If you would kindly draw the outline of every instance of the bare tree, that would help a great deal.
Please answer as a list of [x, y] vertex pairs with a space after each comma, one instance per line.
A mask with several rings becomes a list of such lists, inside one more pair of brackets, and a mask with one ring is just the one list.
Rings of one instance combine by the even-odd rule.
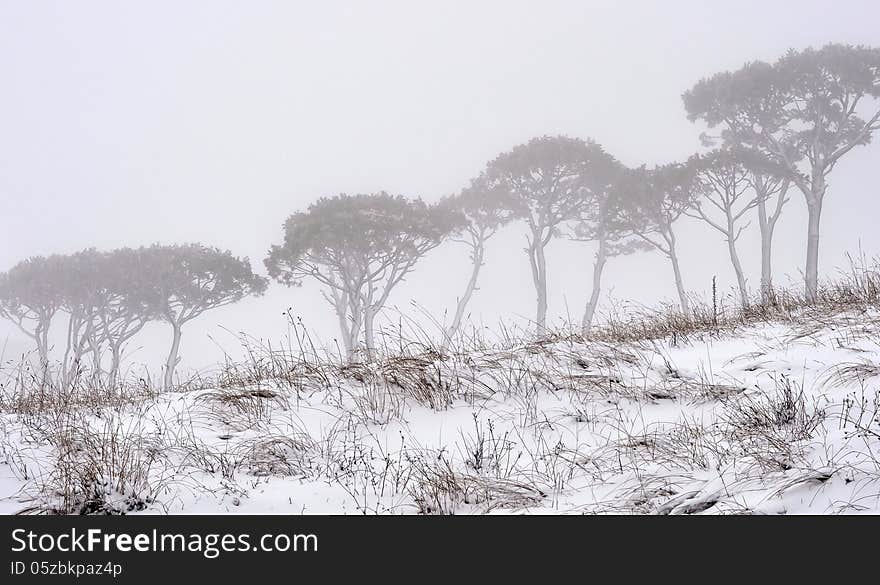
[[635, 236], [664, 254], [670, 261], [682, 311], [688, 313], [690, 308], [678, 258], [676, 236], [673, 228], [676, 221], [692, 206], [700, 187], [693, 165], [672, 163], [649, 170], [643, 167], [630, 171], [624, 180], [629, 199], [626, 205], [628, 220]]
[[513, 211], [516, 217], [525, 221], [528, 227], [526, 251], [536, 292], [536, 323], [538, 334], [546, 332], [546, 319], [548, 310], [546, 247], [564, 224], [577, 220], [589, 203], [592, 184], [590, 170], [597, 176], [596, 170], [604, 167], [612, 168], [618, 163], [596, 143], [564, 136], [546, 137], [535, 138], [499, 156], [488, 164], [484, 176], [489, 188], [501, 188], [510, 194]]
[[277, 280], [288, 285], [299, 285], [303, 279], [311, 278], [323, 285], [324, 298], [333, 306], [336, 313], [347, 358], [352, 360], [359, 345], [362, 331], [368, 357], [375, 351], [375, 317], [385, 305], [392, 291], [413, 269], [420, 258], [437, 246], [460, 225], [462, 218], [445, 206], [429, 206], [420, 200], [411, 200], [381, 192], [376, 194], [346, 195], [320, 199], [305, 211], [290, 216], [285, 223], [284, 244], [272, 246], [265, 263], [270, 275]]
[[861, 111], [868, 101], [880, 99], [880, 48], [830, 44], [818, 50], [790, 51], [772, 65], [761, 62], [748, 63], [738, 71], [721, 73], [701, 81], [683, 96], [689, 119], [705, 121], [710, 127], [724, 126], [724, 139], [730, 144], [755, 148], [786, 169], [792, 182], [804, 196], [808, 211], [807, 250], [804, 276], [807, 299], [815, 300], [818, 286], [818, 261], [821, 213], [828, 185], [828, 176], [843, 156], [857, 146], [869, 143], [874, 131], [880, 129], [880, 109], [875, 105], [862, 117]]
[[449, 344], [461, 327], [467, 306], [476, 290], [480, 271], [484, 263], [485, 247], [490, 238], [513, 217], [512, 204], [508, 193], [502, 189], [488, 187], [484, 175], [472, 181], [470, 186], [457, 195], [444, 200], [442, 204], [449, 207], [453, 212], [459, 213], [465, 218], [462, 227], [450, 237], [454, 241], [462, 244], [468, 248], [471, 262], [471, 272], [463, 293], [458, 299], [454, 316], [451, 323], [444, 333], [444, 346]]

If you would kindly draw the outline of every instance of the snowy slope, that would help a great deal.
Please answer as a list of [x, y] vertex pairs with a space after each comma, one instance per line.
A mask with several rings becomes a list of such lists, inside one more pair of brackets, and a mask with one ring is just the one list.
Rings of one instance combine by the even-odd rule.
[[880, 513], [880, 314], [851, 312], [815, 319], [706, 331], [688, 337], [623, 343], [584, 342], [574, 337], [445, 355], [416, 351], [375, 364], [345, 367], [269, 354], [225, 373], [212, 388], [101, 399], [44, 396], [43, 404], [7, 383], [0, 427], [0, 512], [86, 511], [100, 513], [539, 513], [770, 513]]

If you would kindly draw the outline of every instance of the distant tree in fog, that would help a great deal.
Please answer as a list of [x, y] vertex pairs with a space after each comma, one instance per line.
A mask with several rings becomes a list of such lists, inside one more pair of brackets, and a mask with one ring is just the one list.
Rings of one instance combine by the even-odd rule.
[[[697, 159], [701, 177], [707, 188], [689, 215], [702, 219], [725, 236], [734, 268], [743, 305], [748, 302], [747, 288], [735, 244], [742, 231], [750, 222], [740, 225], [747, 212], [756, 207], [761, 241], [761, 303], [770, 303], [772, 296], [772, 244], [775, 227], [788, 200], [789, 174], [786, 169], [755, 150], [734, 146], [725, 146]], [[708, 203], [707, 207], [714, 208], [716, 214], [720, 213], [724, 217], [720, 221], [705, 209], [703, 203]], [[789, 153], [789, 157], [796, 158], [796, 153]]]
[[722, 126], [722, 136], [728, 144], [754, 148], [788, 171], [790, 181], [803, 193], [808, 209], [807, 251], [805, 271], [805, 291], [808, 299], [816, 299], [818, 283], [818, 258], [821, 214], [828, 183], [828, 176], [843, 156], [857, 146], [869, 143], [874, 131], [880, 129], [880, 109], [875, 102], [880, 96], [880, 48], [830, 44], [818, 50], [791, 51], [771, 65], [763, 62], [753, 62], [734, 72], [720, 73], [701, 81], [682, 96], [690, 120], [702, 120], [712, 127]]
[[305, 211], [290, 216], [284, 224], [284, 242], [271, 248], [265, 263], [271, 277], [287, 285], [298, 285], [306, 278], [313, 278], [325, 287], [322, 293], [336, 312], [347, 357], [351, 359], [359, 346], [362, 331], [367, 354], [372, 354], [375, 348], [375, 317], [385, 305], [391, 292], [413, 269], [419, 259], [442, 242], [461, 225], [462, 216], [445, 206], [429, 206], [420, 200], [413, 200], [381, 192], [376, 194], [342, 195], [318, 200]]
[[[106, 342], [115, 343], [116, 328], [107, 321], [107, 327], [101, 327], [101, 321], [106, 319], [116, 296], [130, 296], [136, 281], [135, 275], [129, 274], [122, 278], [110, 279], [107, 269], [109, 254], [103, 254], [91, 249], [69, 255], [53, 255], [47, 258], [37, 257], [20, 263], [0, 278], [0, 311], [36, 342], [39, 359], [46, 374], [49, 360], [49, 331], [55, 317], [60, 313], [66, 314], [67, 318], [60, 382], [67, 386], [81, 371], [83, 358], [92, 356], [92, 369], [95, 376], [101, 375], [101, 346]], [[118, 363], [114, 363], [113, 369], [118, 369]]]
[[610, 182], [605, 189], [597, 189], [590, 195], [589, 204], [569, 234], [570, 239], [581, 241], [596, 242], [597, 246], [592, 273], [592, 289], [587, 301], [581, 324], [582, 333], [586, 334], [591, 326], [595, 315], [601, 290], [602, 275], [608, 259], [615, 256], [624, 255], [649, 248], [646, 244], [633, 236], [633, 226], [626, 212], [627, 201], [633, 196], [630, 190], [632, 182], [627, 179], [631, 171], [621, 165], [615, 171]]
[[156, 310], [160, 318], [172, 326], [172, 342], [165, 366], [163, 386], [169, 390], [173, 385], [174, 371], [179, 362], [179, 349], [184, 325], [207, 311], [235, 303], [248, 296], [262, 294], [267, 286], [267, 280], [253, 272], [249, 260], [236, 257], [229, 252], [199, 244], [157, 245], [137, 250], [137, 261], [144, 272], [144, 283], [150, 286], [146, 291], [145, 304]]
[[[247, 261], [238, 259], [225, 252], [199, 245], [159, 246], [101, 252], [91, 249], [72, 254], [33, 258], [20, 263], [0, 276], [0, 313], [35, 341], [44, 374], [48, 374], [49, 352], [49, 330], [58, 312], [67, 315], [63, 356], [61, 360], [60, 383], [68, 388], [84, 369], [86, 359], [91, 359], [91, 374], [98, 380], [105, 372], [110, 388], [117, 383], [123, 346], [151, 320], [162, 319], [171, 323], [174, 334], [172, 347], [166, 366], [164, 383], [167, 389], [172, 384], [183, 324], [207, 310], [234, 302], [248, 294], [260, 294], [265, 288], [267, 280], [253, 274]], [[109, 350], [109, 370], [103, 370], [104, 349]]]
[[114, 387], [118, 379], [124, 345], [142, 330], [148, 322], [159, 319], [161, 305], [157, 296], [151, 293], [154, 284], [141, 261], [145, 248], [139, 250], [124, 248], [101, 254], [100, 258], [101, 270], [95, 284], [99, 299], [98, 308], [95, 314], [96, 327], [100, 341], [106, 343], [110, 356], [110, 362], [108, 372], [108, 386]]
[[744, 153], [732, 148], [721, 148], [701, 156], [695, 156], [690, 162], [696, 169], [698, 178], [703, 184], [704, 188], [699, 190], [699, 194], [691, 208], [685, 211], [686, 214], [702, 221], [721, 233], [725, 238], [729, 256], [735, 274], [742, 307], [749, 303], [748, 287], [736, 244], [748, 224], [744, 218], [759, 202], [752, 189], [751, 172]]
[[83, 368], [83, 361], [86, 356], [92, 356], [92, 374], [96, 377], [101, 376], [101, 354], [97, 316], [102, 302], [100, 281], [102, 277], [101, 255], [94, 248], [63, 257], [63, 261], [52, 276], [61, 295], [63, 309], [68, 316], [65, 347], [62, 362], [62, 380], [65, 386], [69, 385], [80, 373]]
[[14, 324], [20, 331], [34, 342], [41, 367], [45, 370], [48, 366], [50, 345], [49, 334], [53, 319], [61, 307], [62, 302], [61, 293], [54, 279], [63, 260], [62, 256], [55, 255], [47, 257], [38, 256], [30, 258], [17, 264], [5, 273], [0, 274], [0, 315]]
[[749, 169], [749, 179], [757, 201], [757, 210], [761, 241], [761, 295], [762, 303], [766, 304], [771, 302], [773, 297], [772, 249], [775, 227], [782, 213], [784, 207], [789, 200], [788, 193], [791, 182], [788, 171], [783, 167], [755, 152], [747, 160], [747, 165]]
[[593, 190], [605, 188], [609, 174], [618, 163], [596, 143], [563, 136], [550, 137], [546, 136], [534, 139], [499, 156], [488, 164], [484, 175], [487, 186], [492, 189], [501, 188], [511, 196], [511, 208], [516, 218], [524, 220], [529, 228], [526, 250], [536, 294], [536, 326], [539, 334], [546, 332], [547, 300], [547, 270], [545, 248], [566, 223], [577, 220], [589, 205]]
[[449, 343], [460, 328], [469, 302], [477, 288], [477, 284], [481, 268], [484, 264], [485, 248], [486, 243], [497, 231], [513, 218], [512, 203], [508, 192], [498, 187], [492, 188], [488, 186], [484, 175], [472, 181], [470, 186], [457, 195], [445, 199], [441, 204], [455, 213], [460, 213], [464, 219], [459, 229], [451, 236], [452, 240], [468, 246], [471, 263], [470, 275], [463, 293], [458, 299], [454, 316], [450, 325], [446, 328], [444, 344]]
[[701, 187], [694, 166], [689, 164], [673, 163], [651, 169], [641, 168], [635, 169], [625, 175], [620, 187], [626, 193], [627, 199], [626, 207], [627, 219], [635, 236], [664, 254], [670, 260], [682, 312], [688, 313], [690, 308], [679, 262], [674, 225], [688, 209], [692, 207]]

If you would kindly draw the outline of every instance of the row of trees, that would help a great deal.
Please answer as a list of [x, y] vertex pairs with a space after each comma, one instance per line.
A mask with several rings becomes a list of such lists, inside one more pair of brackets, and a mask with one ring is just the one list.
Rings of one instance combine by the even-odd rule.
[[874, 131], [880, 129], [880, 110], [875, 102], [872, 109], [867, 103], [880, 97], [880, 48], [831, 44], [818, 50], [790, 51], [773, 64], [758, 61], [747, 64], [737, 71], [720, 73], [701, 81], [682, 96], [689, 120], [705, 122], [709, 128], [720, 131], [717, 137], [726, 145], [748, 149], [764, 157], [784, 172], [785, 178], [795, 185], [804, 197], [808, 212], [807, 258], [804, 273], [807, 298], [815, 299], [818, 285], [818, 260], [821, 213], [828, 187], [828, 177], [841, 159], [855, 147], [869, 143]]
[[66, 387], [86, 369], [95, 377], [105, 376], [111, 386], [116, 384], [120, 369], [123, 347], [151, 321], [162, 321], [171, 326], [172, 340], [164, 371], [164, 388], [171, 388], [178, 358], [183, 326], [208, 310], [233, 303], [248, 295], [263, 293], [267, 284], [266, 279], [254, 274], [247, 259], [240, 259], [227, 252], [197, 244], [127, 248], [102, 253], [92, 249], [73, 254], [31, 258], [18, 264], [0, 276], [0, 314], [17, 326], [20, 331], [34, 341], [44, 378], [50, 375], [50, 330], [54, 327], [66, 327], [59, 381]]
[[[805, 294], [815, 300], [818, 284], [819, 221], [831, 171], [847, 152], [868, 142], [880, 125], [880, 108], [863, 116], [866, 103], [880, 97], [880, 49], [831, 44], [819, 50], [792, 51], [773, 64], [758, 62], [702, 80], [682, 96], [688, 116], [716, 133], [702, 135], [710, 151], [679, 163], [628, 168], [593, 141], [561, 136], [536, 138], [496, 157], [463, 191], [434, 205], [385, 193], [324, 197], [284, 223], [284, 241], [270, 249], [265, 265], [271, 277], [292, 287], [314, 278], [335, 311], [347, 355], [376, 347], [375, 321], [394, 288], [410, 274], [421, 257], [448, 239], [463, 243], [470, 253], [469, 276], [445, 335], [447, 342], [458, 332], [478, 283], [488, 240], [504, 226], [515, 221], [527, 226], [525, 251], [536, 295], [535, 320], [539, 334], [546, 330], [548, 303], [546, 251], [556, 237], [596, 243], [592, 288], [583, 313], [582, 328], [589, 329], [596, 312], [604, 269], [610, 258], [640, 250], [657, 250], [669, 260], [682, 312], [690, 309], [677, 249], [676, 227], [683, 216], [699, 219], [724, 236], [742, 303], [750, 298], [737, 243], [748, 222], [756, 215], [761, 235], [761, 292], [764, 303], [772, 299], [772, 249], [774, 230], [794, 186], [803, 194], [808, 210]], [[165, 385], [171, 385], [183, 324], [206, 311], [264, 291], [267, 281], [253, 273], [248, 262], [210, 247], [166, 246], [37, 258], [19, 264], [0, 278], [0, 312], [34, 340], [43, 363], [48, 361], [49, 329], [57, 312], [67, 314], [67, 343], [63, 359], [68, 378], [87, 357], [99, 373], [108, 352], [111, 379], [116, 377], [122, 345], [152, 319], [170, 323], [174, 335], [165, 370]]]
[[604, 268], [611, 257], [646, 249], [655, 249], [669, 259], [682, 311], [690, 309], [677, 249], [675, 226], [684, 215], [701, 220], [725, 238], [741, 302], [749, 303], [749, 292], [737, 243], [753, 215], [757, 216], [761, 240], [761, 301], [772, 299], [772, 248], [774, 231], [794, 185], [803, 194], [808, 208], [807, 251], [804, 273], [806, 298], [815, 301], [818, 285], [819, 221], [830, 173], [841, 158], [856, 146], [867, 144], [880, 125], [880, 108], [862, 118], [863, 105], [880, 96], [880, 49], [831, 44], [817, 50], [791, 51], [775, 63], [752, 62], [735, 72], [724, 72], [701, 81], [682, 96], [689, 120], [702, 122], [717, 134], [703, 134], [704, 143], [713, 149], [682, 162], [650, 167], [627, 168], [595, 142], [562, 136], [536, 138], [497, 157], [459, 194], [433, 206], [384, 194], [328, 197], [286, 221], [284, 243], [273, 247], [265, 263], [272, 277], [286, 284], [298, 284], [310, 276], [321, 282], [337, 314], [347, 351], [354, 351], [363, 328], [368, 352], [374, 347], [373, 321], [395, 286], [411, 271], [419, 258], [446, 238], [461, 242], [470, 250], [470, 275], [445, 336], [449, 339], [457, 332], [477, 285], [487, 242], [504, 224], [519, 220], [527, 225], [526, 253], [536, 294], [535, 322], [539, 333], [545, 331], [548, 305], [546, 248], [559, 236], [597, 243], [592, 287], [581, 322], [588, 329], [596, 312]]
[[[702, 220], [726, 236], [743, 303], [748, 303], [748, 291], [736, 244], [743, 230], [742, 220], [746, 213], [758, 208], [765, 251], [762, 255], [762, 291], [770, 295], [772, 231], [785, 203], [788, 182], [784, 171], [753, 152], [725, 147], [680, 163], [652, 168], [626, 168], [594, 142], [562, 136], [536, 138], [497, 157], [459, 194], [432, 205], [385, 193], [336, 196], [322, 199], [286, 220], [284, 243], [272, 247], [265, 263], [271, 277], [287, 285], [298, 285], [310, 277], [320, 283], [338, 318], [344, 347], [349, 354], [357, 349], [362, 333], [367, 353], [375, 348], [374, 320], [396, 285], [402, 281], [423, 255], [447, 239], [466, 245], [470, 260], [469, 276], [444, 336], [448, 342], [458, 331], [477, 286], [488, 240], [502, 227], [517, 220], [527, 225], [525, 250], [536, 294], [535, 322], [540, 333], [546, 329], [548, 298], [546, 249], [556, 236], [597, 243], [597, 251], [593, 268], [593, 284], [582, 319], [582, 327], [588, 330], [595, 316], [604, 268], [610, 258], [640, 250], [659, 249], [670, 261], [683, 312], [690, 310], [676, 246], [675, 224], [685, 214]], [[768, 214], [768, 200], [775, 197]]]

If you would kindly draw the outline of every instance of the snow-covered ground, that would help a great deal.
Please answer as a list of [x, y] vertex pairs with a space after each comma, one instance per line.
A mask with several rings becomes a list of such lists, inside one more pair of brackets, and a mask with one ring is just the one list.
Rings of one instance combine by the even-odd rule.
[[72, 512], [337, 514], [410, 513], [770, 513], [880, 513], [880, 313], [851, 312], [811, 319], [706, 331], [681, 338], [619, 343], [556, 339], [445, 355], [415, 350], [373, 364], [342, 367], [287, 355], [263, 356], [225, 373], [212, 388], [118, 398], [43, 397], [43, 402], [7, 382], [0, 422], [0, 513], [55, 510]]

